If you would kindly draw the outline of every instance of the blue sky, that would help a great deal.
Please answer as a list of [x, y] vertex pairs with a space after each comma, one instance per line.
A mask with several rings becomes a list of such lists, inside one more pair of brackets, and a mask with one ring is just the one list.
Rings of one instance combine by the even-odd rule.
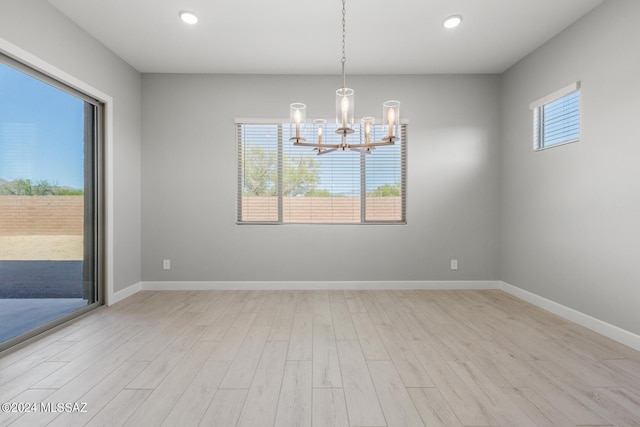
[[9, 181], [20, 178], [29, 179], [33, 181], [46, 180], [51, 184], [83, 189], [83, 177], [84, 147], [83, 138], [84, 116], [84, 101], [77, 98], [8, 66], [0, 63], [0, 177]]

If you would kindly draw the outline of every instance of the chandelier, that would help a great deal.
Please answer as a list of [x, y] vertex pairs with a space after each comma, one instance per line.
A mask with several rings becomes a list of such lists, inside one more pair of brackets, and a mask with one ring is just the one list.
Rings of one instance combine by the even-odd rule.
[[345, 65], [346, 61], [346, 0], [342, 0], [342, 6], [342, 87], [336, 91], [336, 123], [338, 127], [334, 132], [341, 136], [341, 142], [337, 144], [323, 144], [323, 131], [327, 123], [324, 119], [313, 120], [314, 137], [318, 142], [308, 142], [305, 137], [300, 135], [304, 133], [306, 114], [306, 105], [302, 103], [294, 103], [290, 105], [290, 132], [296, 135], [289, 139], [296, 146], [306, 146], [311, 147], [320, 155], [335, 151], [353, 151], [364, 152], [368, 154], [378, 146], [392, 145], [398, 140], [400, 119], [399, 112], [400, 102], [391, 100], [383, 103], [382, 126], [387, 133], [379, 142], [371, 141], [372, 128], [375, 123], [375, 117], [365, 117], [361, 119], [360, 136], [360, 142], [355, 144], [347, 142], [347, 136], [355, 132], [354, 127], [354, 90], [346, 87]]

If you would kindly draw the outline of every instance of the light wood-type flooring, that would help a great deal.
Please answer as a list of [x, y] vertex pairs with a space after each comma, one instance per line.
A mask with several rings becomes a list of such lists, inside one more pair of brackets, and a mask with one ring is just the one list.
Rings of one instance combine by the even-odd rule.
[[[30, 413], [0, 412], [0, 426], [208, 426], [446, 426], [640, 426], [640, 353], [494, 289], [485, 291], [227, 291], [141, 292], [109, 308], [102, 308], [19, 349], [0, 355], [0, 402], [35, 403]], [[67, 408], [86, 412], [43, 412], [47, 404], [69, 403]]]

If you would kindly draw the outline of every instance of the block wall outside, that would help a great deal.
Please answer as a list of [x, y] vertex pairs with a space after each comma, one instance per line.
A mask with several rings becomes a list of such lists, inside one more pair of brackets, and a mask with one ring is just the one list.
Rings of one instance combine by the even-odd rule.
[[[283, 222], [288, 223], [358, 223], [360, 219], [360, 197], [283, 197]], [[243, 221], [277, 221], [278, 211], [278, 201], [276, 197], [254, 197], [242, 197], [243, 207]], [[392, 221], [401, 219], [401, 197], [367, 197], [367, 221]]]
[[82, 235], [84, 220], [84, 197], [80, 196], [0, 196], [0, 236], [58, 235]]

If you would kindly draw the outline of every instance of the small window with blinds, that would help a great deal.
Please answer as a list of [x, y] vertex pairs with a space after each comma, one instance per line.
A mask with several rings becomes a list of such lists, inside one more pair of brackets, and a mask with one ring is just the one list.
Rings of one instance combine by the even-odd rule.
[[[404, 224], [406, 200], [406, 166], [407, 138], [406, 125], [401, 125], [401, 138], [393, 145], [377, 147], [369, 154], [362, 152], [335, 152], [319, 155], [309, 147], [299, 147], [290, 142], [289, 127], [287, 123], [259, 123], [250, 119], [237, 122], [238, 183], [237, 222], [241, 224]], [[327, 125], [323, 138], [326, 144], [340, 143], [340, 135], [335, 134], [336, 125]], [[381, 138], [384, 131], [382, 125], [375, 125], [372, 136]], [[359, 134], [359, 129], [355, 129], [354, 138]]]
[[579, 141], [580, 137], [580, 82], [576, 82], [540, 99], [530, 104], [533, 114], [534, 121], [533, 125], [534, 149], [536, 151], [557, 146]]

